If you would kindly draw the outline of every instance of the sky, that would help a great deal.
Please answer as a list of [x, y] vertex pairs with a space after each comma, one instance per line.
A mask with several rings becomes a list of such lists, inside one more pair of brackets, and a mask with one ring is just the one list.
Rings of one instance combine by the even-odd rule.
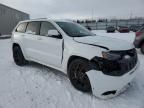
[[1, 3], [14, 8], [25, 12], [30, 14], [31, 18], [42, 18], [49, 17], [47, 18], [66, 19], [79, 19], [98, 18], [126, 18], [138, 16], [139, 17], [144, 17], [144, 0], [0, 0], [0, 4]]

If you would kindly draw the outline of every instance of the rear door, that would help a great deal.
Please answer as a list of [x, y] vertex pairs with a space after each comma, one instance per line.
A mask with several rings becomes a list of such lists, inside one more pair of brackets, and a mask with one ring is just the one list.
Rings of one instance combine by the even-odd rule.
[[37, 38], [39, 34], [40, 24], [40, 22], [36, 21], [32, 21], [34, 22], [29, 22], [27, 25], [26, 32], [23, 37], [23, 41], [26, 54], [28, 57], [28, 58], [32, 59], [36, 59], [36, 55], [40, 54], [39, 53], [39, 52], [36, 47], [37, 42]]

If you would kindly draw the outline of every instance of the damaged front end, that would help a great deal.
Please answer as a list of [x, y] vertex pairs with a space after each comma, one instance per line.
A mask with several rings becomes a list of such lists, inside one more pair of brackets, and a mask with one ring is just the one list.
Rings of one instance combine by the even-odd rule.
[[135, 64], [136, 66], [138, 60], [136, 50], [134, 49], [130, 49], [132, 50], [122, 51], [112, 51], [106, 52], [104, 53], [103, 51], [103, 58], [98, 57], [94, 57], [91, 61], [92, 70], [93, 69], [98, 70], [103, 72], [104, 74], [112, 76], [121, 76], [125, 74], [135, 67]]
[[114, 96], [119, 93], [121, 89], [125, 86], [129, 84], [134, 77], [138, 66], [139, 65], [138, 62], [137, 54], [135, 49], [130, 49], [132, 50], [120, 51], [114, 51], [104, 52], [102, 53], [103, 57], [94, 57], [90, 62], [91, 70], [87, 72], [87, 74], [89, 78], [91, 85], [94, 96], [95, 95], [99, 97], [105, 98], [111, 96], [109, 97]]

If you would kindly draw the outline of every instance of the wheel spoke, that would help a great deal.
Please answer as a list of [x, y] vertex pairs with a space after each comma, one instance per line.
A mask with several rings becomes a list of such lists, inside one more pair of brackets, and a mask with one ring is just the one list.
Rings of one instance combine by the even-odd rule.
[[74, 80], [78, 80], [76, 81], [78, 82], [80, 86], [86, 86], [86, 84], [88, 84], [86, 76], [86, 72], [85, 74], [86, 70], [85, 68], [87, 68], [83, 65], [81, 64], [77, 64], [73, 67], [75, 67], [74, 72], [73, 74], [75, 75], [71, 78]]
[[88, 69], [87, 61], [83, 60], [78, 60], [74, 61], [71, 65], [70, 72], [70, 79], [72, 83], [78, 90], [84, 91], [87, 92], [85, 91], [90, 91], [91, 89], [89, 80], [86, 74], [86, 73]]

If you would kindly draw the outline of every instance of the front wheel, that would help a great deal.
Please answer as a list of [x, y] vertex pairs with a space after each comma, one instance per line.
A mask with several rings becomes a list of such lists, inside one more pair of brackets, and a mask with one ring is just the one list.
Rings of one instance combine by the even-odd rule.
[[14, 61], [17, 65], [22, 66], [26, 64], [27, 62], [24, 57], [21, 49], [19, 46], [15, 46], [13, 49], [13, 57]]
[[83, 59], [76, 59], [74, 60], [73, 60], [70, 64], [68, 68], [68, 75], [71, 82], [74, 87], [78, 90], [85, 92], [89, 92], [91, 91], [91, 87], [89, 79], [86, 73], [89, 69], [88, 61]]

